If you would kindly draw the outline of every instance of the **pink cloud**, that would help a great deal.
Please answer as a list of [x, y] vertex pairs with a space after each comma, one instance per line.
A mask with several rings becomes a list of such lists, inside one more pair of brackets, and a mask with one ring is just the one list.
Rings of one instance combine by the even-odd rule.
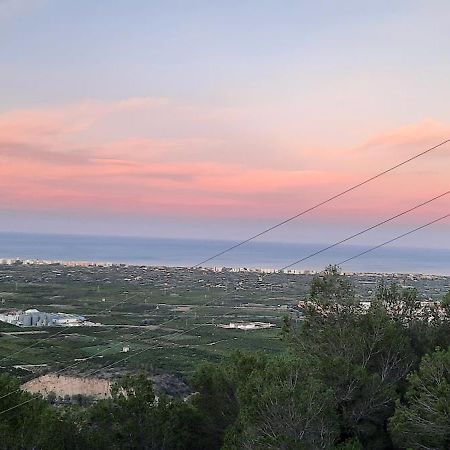
[[411, 146], [422, 146], [424, 147], [434, 145], [445, 139], [450, 139], [450, 126], [431, 119], [426, 119], [418, 123], [409, 124], [394, 130], [387, 131], [371, 138], [357, 149], [365, 149], [394, 148], [412, 151]]
[[[0, 114], [0, 207], [24, 210], [87, 211], [127, 214], [206, 216], [271, 217], [286, 216], [325, 198], [396, 162], [409, 150], [434, 143], [444, 138], [450, 127], [431, 120], [411, 125], [374, 136], [356, 148], [359, 152], [345, 151], [340, 147], [302, 152], [302, 159], [292, 152], [295, 143], [289, 142], [284, 148], [279, 141], [265, 144], [277, 148], [278, 154], [271, 155], [259, 150], [265, 157], [264, 162], [258, 161], [258, 146], [262, 137], [230, 132], [227, 114], [208, 113], [204, 108], [195, 121], [185, 117], [196, 109], [173, 104], [166, 99], [136, 98], [112, 103], [89, 101], [65, 107], [16, 111]], [[442, 162], [431, 156], [423, 166], [412, 166], [388, 177], [317, 213], [324, 218], [367, 217], [385, 214], [436, 194], [448, 188], [448, 171], [442, 170]], [[148, 133], [144, 124], [157, 122], [160, 108], [166, 115], [173, 108], [174, 123], [163, 133]], [[129, 119], [129, 114], [138, 114], [142, 121], [139, 128], [124, 126], [119, 137], [114, 138], [116, 124]], [[205, 135], [199, 134], [198, 120], [204, 124]], [[377, 149], [378, 158], [373, 159], [371, 149]], [[398, 158], [391, 151], [401, 148]]]

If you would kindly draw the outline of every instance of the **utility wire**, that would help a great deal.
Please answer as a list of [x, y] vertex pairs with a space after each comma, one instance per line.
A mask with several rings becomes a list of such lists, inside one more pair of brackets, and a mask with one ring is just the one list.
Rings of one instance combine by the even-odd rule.
[[446, 191], [446, 192], [413, 207], [376, 224], [337, 242], [312, 253], [309, 255], [285, 266], [279, 270], [282, 271], [291, 267], [307, 260], [324, 252], [333, 248], [370, 231], [381, 226], [415, 210], [434, 201], [447, 195], [450, 193], [450, 191]]
[[[438, 222], [450, 217], [450, 214], [445, 214], [447, 215], [442, 216], [419, 227], [413, 229], [394, 238], [384, 242], [356, 255], [355, 255], [337, 264], [340, 265], [344, 263], [357, 258], [361, 256], [402, 238], [406, 236], [410, 235], [420, 230], [428, 227]], [[125, 362], [131, 358], [143, 353], [155, 347], [146, 348], [142, 349], [137, 352], [127, 356], [117, 361], [113, 362], [108, 365], [94, 371], [91, 375], [95, 374], [106, 368], [111, 367], [119, 363]], [[171, 336], [176, 336], [188, 333], [200, 327], [210, 325], [205, 323], [181, 332], [172, 334]], [[214, 318], [219, 318], [223, 316], [222, 315]], [[0, 412], [0, 416], [1, 414], [4, 412]]]
[[446, 139], [438, 144], [423, 151], [397, 164], [346, 189], [300, 212], [266, 229], [217, 253], [212, 256], [205, 259], [191, 267], [196, 268], [210, 261], [250, 242], [284, 225], [304, 215], [345, 195], [350, 192], [359, 188], [399, 168], [420, 157], [425, 155], [450, 142], [450, 139]]
[[445, 219], [450, 217], [450, 213], [449, 213], [425, 224], [393, 238], [378, 245], [355, 255], [340, 262], [336, 265], [340, 266], [350, 261], [360, 257], [364, 255], [374, 251], [389, 244], [414, 233], [430, 226]]
[[[259, 237], [296, 219], [356, 189], [416, 159], [427, 154], [449, 142], [450, 139], [447, 139], [434, 146], [427, 149], [379, 173], [321, 202], [262, 231], [200, 262], [191, 268], [197, 268], [203, 264], [212, 260], [241, 246], [254, 240]], [[46, 338], [38, 340], [32, 344], [17, 351], [1, 359], [0, 362], [7, 360], [41, 343], [49, 340], [56, 336], [61, 334], [70, 328], [68, 327]], [[280, 271], [284, 270], [321, 253], [357, 236], [366, 231], [364, 231], [345, 240], [330, 246], [280, 269]], [[121, 302], [111, 307], [104, 311], [109, 310], [122, 303]], [[367, 231], [378, 226], [377, 225], [367, 230]]]
[[[326, 247], [303, 258], [281, 268], [279, 271], [282, 271], [300, 262], [302, 262], [339, 245], [344, 242], [368, 232], [393, 220], [417, 209], [449, 194], [450, 190], [445, 192], [415, 206], [404, 211], [378, 223], [336, 243]], [[114, 362], [95, 371], [94, 373], [117, 364], [123, 362], [148, 350], [154, 347], [145, 347], [145, 348], [124, 358]], [[378, 248], [402, 237], [415, 232], [449, 216], [447, 215], [431, 222], [380, 245], [375, 247], [374, 250]], [[212, 301], [201, 305], [195, 307], [204, 307], [211, 303], [215, 303], [227, 297], [227, 293]], [[185, 334], [201, 326], [205, 326], [208, 324], [203, 324], [193, 328], [179, 332], [172, 333], [173, 336]], [[180, 317], [174, 317], [158, 325], [155, 329], [159, 329], [165, 325], [176, 320], [180, 319]], [[55, 372], [56, 375], [66, 370], [74, 367], [82, 362], [79, 361]], [[0, 412], [1, 415], [34, 399], [34, 397], [21, 404], [12, 407], [6, 410]], [[21, 391], [21, 389], [17, 389], [0, 396], [0, 400], [14, 393]], [[148, 331], [146, 328], [142, 332], [131, 338], [128, 342], [132, 341]], [[110, 349], [122, 346], [122, 341], [120, 343], [113, 345]], [[93, 358], [104, 353], [103, 350], [91, 356]], [[269, 274], [264, 273], [261, 280]], [[370, 251], [366, 251], [361, 253], [362, 255]], [[355, 255], [352, 259], [361, 255]], [[223, 317], [221, 316], [215, 318]]]
[[[450, 213], [449, 213], [425, 224], [393, 238], [369, 249], [344, 260], [338, 263], [339, 266], [345, 263], [355, 259], [400, 239], [432, 225], [445, 219], [450, 217]], [[157, 344], [151, 348], [147, 347], [135, 353], [94, 371], [91, 375], [97, 373], [101, 370], [108, 368], [125, 361], [155, 347]], [[12, 406], [0, 412], [0, 416], [4, 414], [28, 403], [36, 399], [38, 397], [31, 397], [31, 398], [20, 403]], [[184, 331], [167, 336], [162, 336], [165, 337], [178, 336], [184, 334], [186, 334], [200, 327], [210, 325], [208, 324], [202, 324]], [[21, 390], [21, 388], [0, 398], [1, 399], [6, 396]], [[221, 315], [217, 318], [223, 317]]]

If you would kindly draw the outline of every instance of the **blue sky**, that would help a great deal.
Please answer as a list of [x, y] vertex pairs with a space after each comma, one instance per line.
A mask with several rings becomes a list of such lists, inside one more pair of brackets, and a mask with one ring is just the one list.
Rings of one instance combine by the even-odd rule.
[[[448, 86], [450, 42], [448, 1], [315, 1], [129, 1], [0, 0], [0, 160], [4, 199], [0, 202], [1, 230], [58, 231], [67, 227], [85, 233], [100, 232], [107, 221], [110, 233], [198, 237], [207, 229], [211, 237], [237, 237], [285, 217], [450, 135], [450, 90]], [[403, 169], [394, 177], [311, 218], [303, 238], [324, 241], [445, 191], [450, 159], [438, 156]], [[399, 230], [447, 210], [448, 200], [398, 225]], [[436, 246], [443, 240], [450, 246], [445, 229], [436, 233]], [[276, 239], [290, 239], [291, 229]], [[387, 201], [386, 192], [395, 194]]]

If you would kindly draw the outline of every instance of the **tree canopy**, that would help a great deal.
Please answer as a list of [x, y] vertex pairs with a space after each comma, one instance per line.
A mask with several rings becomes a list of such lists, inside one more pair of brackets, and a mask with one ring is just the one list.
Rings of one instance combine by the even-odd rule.
[[361, 305], [349, 280], [337, 267], [330, 267], [314, 278], [304, 303], [303, 320], [294, 322], [286, 318], [281, 337], [286, 348], [281, 353], [273, 354], [233, 352], [217, 364], [206, 363], [198, 367], [191, 380], [192, 395], [184, 399], [155, 394], [152, 382], [144, 372], [123, 377], [111, 388], [111, 397], [89, 404], [53, 406], [55, 398], [46, 400], [22, 391], [17, 380], [7, 375], [0, 375], [0, 409], [6, 413], [0, 415], [0, 449], [82, 449], [237, 450], [283, 449], [287, 450], [326, 449], [345, 450], [378, 449], [450, 449], [450, 327], [448, 315], [450, 293], [443, 298], [441, 306], [424, 307], [416, 291], [381, 283], [369, 307]]

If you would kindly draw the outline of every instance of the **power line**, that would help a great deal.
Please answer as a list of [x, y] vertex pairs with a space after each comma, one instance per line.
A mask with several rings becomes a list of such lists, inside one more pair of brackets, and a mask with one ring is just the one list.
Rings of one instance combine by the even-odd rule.
[[[450, 217], [450, 213], [445, 215], [407, 232], [400, 235], [383, 243], [373, 247], [352, 257], [345, 260], [337, 264], [339, 265], [368, 253], [375, 250], [388, 244], [420, 230], [428, 227], [438, 222]], [[119, 363], [127, 361], [127, 360], [138, 355], [154, 347], [146, 348], [142, 349], [137, 352], [130, 355], [101, 368], [95, 371], [90, 375], [97, 373], [101, 370], [111, 367]], [[188, 333], [189, 332], [202, 326], [210, 325], [208, 324], [203, 324], [192, 328], [179, 333], [174, 333], [176, 336]], [[441, 198], [444, 194], [434, 198]], [[223, 315], [215, 317], [220, 319]], [[217, 301], [218, 301], [225, 296], [221, 296]], [[374, 227], [371, 227], [365, 231], [368, 231]], [[418, 205], [415, 209], [423, 205]], [[430, 201], [423, 203], [426, 204], [430, 202]], [[1, 414], [4, 412], [0, 412], [0, 416]]]
[[449, 213], [425, 224], [395, 237], [376, 246], [357, 254], [338, 263], [337, 265], [340, 266], [352, 260], [374, 251], [389, 244], [414, 233], [420, 230], [428, 227], [449, 217], [450, 217], [450, 213]]
[[[302, 216], [362, 186], [400, 167], [450, 142], [450, 138], [438, 144], [419, 153], [381, 172], [343, 191], [311, 207], [260, 232], [204, 260], [193, 266], [195, 268], [237, 248], [281, 226]], [[49, 340], [56, 336], [61, 334], [70, 327], [67, 327], [46, 338], [39, 340], [28, 346], [0, 359], [1, 362], [34, 347], [38, 344]], [[284, 270], [306, 260], [357, 236], [364, 233], [365, 231], [362, 232], [330, 246], [280, 269], [279, 270]], [[382, 224], [378, 224], [366, 230], [368, 231]], [[124, 302], [121, 302], [107, 309], [108, 310]], [[400, 216], [396, 216], [389, 221]], [[399, 215], [406, 214], [408, 211]]]
[[203, 260], [192, 267], [196, 268], [210, 261], [250, 242], [284, 225], [324, 205], [333, 201], [338, 198], [371, 182], [420, 157], [431, 152], [436, 149], [450, 142], [450, 139], [446, 139], [438, 144], [425, 150], [381, 172], [358, 183], [312, 206], [266, 229], [215, 254], [214, 255]]
[[449, 190], [444, 193], [404, 211], [365, 229], [348, 237], [326, 247], [314, 252], [307, 256], [285, 266], [279, 270], [282, 271], [293, 266], [305, 261], [326, 251], [338, 246], [367, 232], [379, 227], [421, 207], [430, 203], [449, 194], [450, 192]]
[[[283, 270], [313, 257], [365, 233], [383, 225], [395, 219], [415, 210], [449, 194], [449, 190], [430, 199], [393, 216], [348, 237], [311, 254], [283, 267], [279, 271]], [[373, 250], [391, 242], [428, 226], [447, 217], [447, 215], [402, 235], [394, 239], [373, 248]], [[144, 352], [153, 347], [147, 347], [122, 359], [114, 362], [97, 370], [94, 374], [103, 369], [127, 360]], [[211, 303], [217, 302], [227, 297], [227, 293], [214, 300], [201, 305], [197, 305], [197, 307], [204, 307]], [[62, 368], [54, 373], [56, 375], [66, 370], [79, 365], [81, 361]], [[180, 317], [174, 317], [158, 325], [156, 330], [176, 320], [180, 319]], [[0, 396], [0, 400], [21, 390], [18, 389]], [[147, 332], [145, 328], [142, 332], [131, 338], [128, 342], [132, 341], [138, 338], [143, 334]], [[177, 333], [173, 333], [173, 335], [184, 334], [198, 327], [196, 327]], [[99, 351], [90, 357], [93, 358], [104, 353], [104, 351]], [[124, 345], [122, 342], [111, 346], [110, 349]], [[370, 251], [366, 251], [347, 260], [356, 258]], [[265, 273], [261, 278], [263, 278], [269, 274]], [[15, 408], [11, 407], [8, 411]], [[0, 415], [6, 412], [2, 411]], [[223, 316], [218, 316], [218, 318]]]
[[[338, 263], [337, 265], [341, 265], [349, 261], [357, 258], [400, 239], [432, 225], [449, 217], [450, 217], [450, 213], [447, 214], [425, 224], [393, 238], [369, 249], [344, 260]], [[149, 350], [155, 347], [147, 347], [136, 352], [130, 355], [94, 371], [91, 375], [97, 373], [101, 370], [111, 367], [121, 362], [123, 362], [144, 352]], [[31, 397], [31, 398], [10, 407], [0, 412], [0, 416], [4, 414], [28, 403], [36, 399], [38, 397]], [[190, 332], [203, 326], [206, 326], [210, 324], [202, 324], [181, 332], [177, 332], [170, 335], [163, 336], [163, 337], [179, 336]], [[21, 390], [20, 388], [1, 397], [0, 398], [1, 399]], [[223, 316], [223, 315], [215, 317], [218, 318]]]

